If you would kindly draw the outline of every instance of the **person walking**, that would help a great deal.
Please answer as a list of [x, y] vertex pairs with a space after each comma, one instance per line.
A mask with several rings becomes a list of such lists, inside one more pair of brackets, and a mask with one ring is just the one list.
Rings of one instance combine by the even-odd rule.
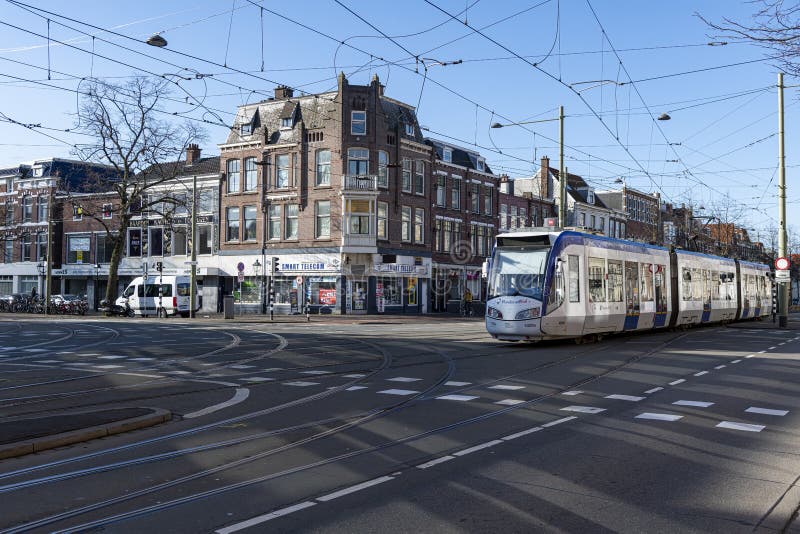
[[464, 292], [463, 298], [464, 306], [464, 316], [472, 316], [472, 308], [473, 296], [469, 288], [466, 288]]

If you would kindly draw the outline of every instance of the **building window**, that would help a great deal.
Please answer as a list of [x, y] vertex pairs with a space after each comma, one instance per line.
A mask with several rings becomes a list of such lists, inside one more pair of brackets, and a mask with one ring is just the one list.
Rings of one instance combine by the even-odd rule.
[[[76, 264], [90, 263], [91, 237], [87, 235], [69, 235], [67, 238], [67, 263]], [[30, 238], [28, 235], [28, 241]]]
[[415, 125], [406, 123], [405, 126], [405, 132], [407, 136], [411, 136], [413, 137], [415, 135], [414, 126]]
[[149, 228], [149, 232], [148, 247], [149, 247], [151, 256], [164, 256], [164, 235], [163, 228], [159, 227], [153, 227]]
[[388, 188], [388, 172], [389, 156], [387, 152], [383, 151], [378, 151], [378, 168], [377, 183], [378, 187], [384, 188]]
[[271, 240], [281, 240], [281, 205], [269, 205], [269, 223], [268, 238]]
[[446, 200], [446, 176], [438, 176], [436, 182], [436, 206], [445, 206]]
[[478, 214], [480, 213], [480, 184], [473, 183], [470, 188], [471, 194], [471, 204], [472, 212]]
[[5, 226], [9, 226], [13, 225], [14, 221], [14, 207], [12, 201], [8, 200], [5, 204]]
[[[172, 250], [171, 252], [173, 256], [183, 256], [187, 255], [188, 245], [187, 227], [176, 227], [172, 233]], [[99, 259], [98, 262], [102, 262]]]
[[369, 151], [366, 149], [356, 148], [348, 149], [348, 174], [351, 176], [367, 176], [369, 173]]
[[226, 209], [226, 222], [227, 226], [226, 237], [226, 241], [238, 241], [239, 239], [240, 215], [238, 207], [230, 207]]
[[599, 217], [599, 224], [598, 229], [602, 231], [603, 232], [605, 232], [605, 218], [603, 217]]
[[316, 214], [315, 235], [316, 238], [326, 238], [330, 237], [330, 201], [317, 201], [315, 209]]
[[425, 214], [425, 210], [420, 208], [415, 208], [414, 213], [414, 242], [418, 244], [424, 244], [425, 240], [424, 231]]
[[287, 204], [285, 212], [286, 222], [285, 239], [295, 240], [298, 239], [299, 221], [298, 223], [299, 208], [299, 204]]
[[249, 157], [244, 160], [245, 166], [245, 191], [255, 191], [257, 187], [257, 166], [255, 157]]
[[578, 224], [581, 228], [586, 226], [586, 214], [582, 212], [578, 212]]
[[402, 163], [402, 182], [401, 187], [403, 192], [411, 193], [412, 189], [412, 164], [411, 159], [403, 158]]
[[37, 220], [40, 222], [47, 222], [49, 217], [49, 208], [48, 204], [49, 200], [47, 195], [40, 195], [37, 199]]
[[351, 111], [351, 135], [366, 135], [366, 111]]
[[377, 202], [377, 237], [380, 239], [388, 239], [388, 202]]
[[415, 194], [420, 195], [425, 195], [425, 185], [424, 174], [425, 164], [423, 160], [415, 160], [415, 177], [414, 181], [415, 189]]
[[453, 152], [452, 149], [448, 148], [443, 148], [443, 161], [451, 163], [452, 161], [452, 156]]
[[505, 204], [501, 204], [499, 208], [499, 223], [500, 229], [508, 229], [508, 206]]
[[13, 263], [13, 251], [14, 241], [10, 238], [6, 238], [4, 242], [4, 263]]
[[[198, 244], [197, 253], [201, 255], [208, 255], [212, 253], [213, 249], [213, 225], [200, 225], [196, 227], [198, 234], [197, 238]], [[189, 248], [191, 252], [191, 246]]]
[[29, 195], [24, 197], [23, 202], [23, 223], [29, 223], [33, 221], [33, 197]]
[[452, 177], [451, 205], [452, 208], [455, 209], [460, 210], [461, 188], [461, 179], [458, 177]]
[[523, 227], [528, 227], [527, 214], [527, 208], [521, 207], [519, 208], [520, 226]]
[[370, 234], [370, 220], [371, 204], [369, 200], [357, 200], [347, 200], [347, 211], [349, 220], [348, 227], [348, 233], [355, 235], [366, 235]]
[[407, 206], [402, 206], [401, 233], [401, 240], [407, 242], [411, 242], [411, 207]]
[[484, 158], [480, 158], [480, 156], [477, 160], [477, 170], [480, 171], [485, 171], [485, 162]]
[[105, 219], [112, 219], [113, 215], [113, 205], [111, 204], [103, 204], [102, 207], [102, 218]]
[[331, 152], [327, 149], [321, 149], [316, 152], [316, 186], [325, 186], [330, 185], [330, 168]]
[[244, 241], [255, 241], [257, 238], [257, 211], [255, 206], [245, 206], [243, 211], [244, 219], [244, 235], [243, 237]]
[[452, 221], [444, 221], [443, 228], [443, 233], [441, 242], [442, 244], [442, 252], [449, 252], [451, 248], [452, 239], [453, 223]]
[[281, 123], [281, 127], [284, 128], [292, 128], [292, 117], [285, 117], [287, 118], [282, 118]]
[[23, 295], [27, 295], [31, 294], [33, 288], [35, 288], [39, 285], [38, 278], [36, 275], [31, 276], [27, 275], [19, 276], [19, 290]]
[[484, 213], [487, 215], [492, 215], [492, 208], [493, 210], [492, 201], [492, 187], [484, 187]]
[[0, 275], [0, 295], [9, 295], [13, 293], [13, 276], [9, 275]]
[[596, 216], [594, 215], [590, 215], [590, 228], [594, 229], [595, 227], [596, 229]]
[[289, 158], [288, 154], [284, 154], [276, 156], [276, 164], [275, 187], [280, 189], [281, 188], [289, 188]]
[[33, 261], [31, 256], [32, 252], [31, 235], [27, 234], [21, 237], [21, 261]]
[[47, 256], [47, 235], [44, 231], [37, 234], [36, 239], [36, 258], [38, 261], [42, 261], [46, 260]]
[[139, 228], [128, 228], [128, 250], [127, 257], [141, 257], [142, 251], [142, 230]]
[[228, 160], [226, 164], [227, 174], [227, 193], [238, 193], [240, 190], [240, 164], [239, 160], [232, 159], [234, 160]]

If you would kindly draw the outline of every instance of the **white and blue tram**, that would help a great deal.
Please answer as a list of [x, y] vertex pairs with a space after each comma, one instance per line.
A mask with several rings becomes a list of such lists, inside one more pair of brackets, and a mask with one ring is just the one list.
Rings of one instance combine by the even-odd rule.
[[486, 328], [494, 338], [509, 341], [578, 338], [625, 331], [638, 331], [763, 317], [771, 314], [771, 279], [769, 266], [726, 258], [627, 241], [568, 230], [532, 229], [498, 235], [493, 254], [488, 266]]

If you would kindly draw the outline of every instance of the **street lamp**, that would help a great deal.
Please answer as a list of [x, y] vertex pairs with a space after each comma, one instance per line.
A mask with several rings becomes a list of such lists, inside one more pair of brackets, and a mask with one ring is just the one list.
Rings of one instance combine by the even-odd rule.
[[[501, 128], [507, 126], [512, 126], [538, 123], [559, 120], [559, 151], [560, 159], [559, 182], [559, 200], [558, 221], [559, 227], [563, 228], [566, 223], [566, 204], [567, 178], [564, 165], [564, 106], [559, 106], [559, 118], [553, 118], [519, 122], [506, 124], [496, 123], [492, 124], [490, 128]], [[542, 168], [542, 172], [549, 171]]]
[[94, 284], [94, 310], [97, 311], [98, 307], [98, 303], [99, 289], [98, 285], [99, 271], [101, 267], [99, 263], [95, 263], [93, 267], [95, 271]]
[[671, 120], [671, 116], [670, 115], [666, 113], [661, 113], [657, 118], [657, 120], [664, 121]]
[[261, 270], [262, 265], [258, 258], [257, 258], [253, 264], [253, 268], [257, 279], [259, 282], [259, 297], [260, 301], [259, 302], [261, 306], [261, 300], [263, 297], [263, 293], [262, 289], [263, 281], [260, 276]]
[[161, 34], [156, 33], [148, 38], [146, 41], [147, 44], [156, 47], [162, 48], [168, 45], [167, 40], [160, 35]]

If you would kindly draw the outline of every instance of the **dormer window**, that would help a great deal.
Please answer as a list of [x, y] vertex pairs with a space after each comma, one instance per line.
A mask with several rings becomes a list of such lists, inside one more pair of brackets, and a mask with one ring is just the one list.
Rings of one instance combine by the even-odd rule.
[[43, 168], [41, 167], [35, 167], [33, 170], [33, 176], [36, 177], [41, 177], [43, 174]]
[[453, 152], [452, 149], [448, 148], [444, 148], [443, 151], [443, 161], [451, 163], [452, 161], [452, 156]]
[[413, 124], [405, 124], [405, 129], [406, 135], [410, 136], [414, 136], [414, 128]]
[[290, 117], [288, 118], [283, 118], [281, 122], [281, 127], [284, 128], [292, 128], [292, 118]]
[[351, 111], [351, 135], [366, 135], [366, 111]]
[[587, 203], [590, 204], [594, 204], [595, 202], [595, 197], [594, 192], [590, 190], [590, 191], [587, 192]]
[[240, 134], [243, 135], [250, 135], [252, 132], [252, 126], [251, 122], [246, 124], [242, 124], [240, 127]]
[[477, 170], [480, 171], [485, 171], [485, 162], [484, 158], [478, 158], [477, 161]]

